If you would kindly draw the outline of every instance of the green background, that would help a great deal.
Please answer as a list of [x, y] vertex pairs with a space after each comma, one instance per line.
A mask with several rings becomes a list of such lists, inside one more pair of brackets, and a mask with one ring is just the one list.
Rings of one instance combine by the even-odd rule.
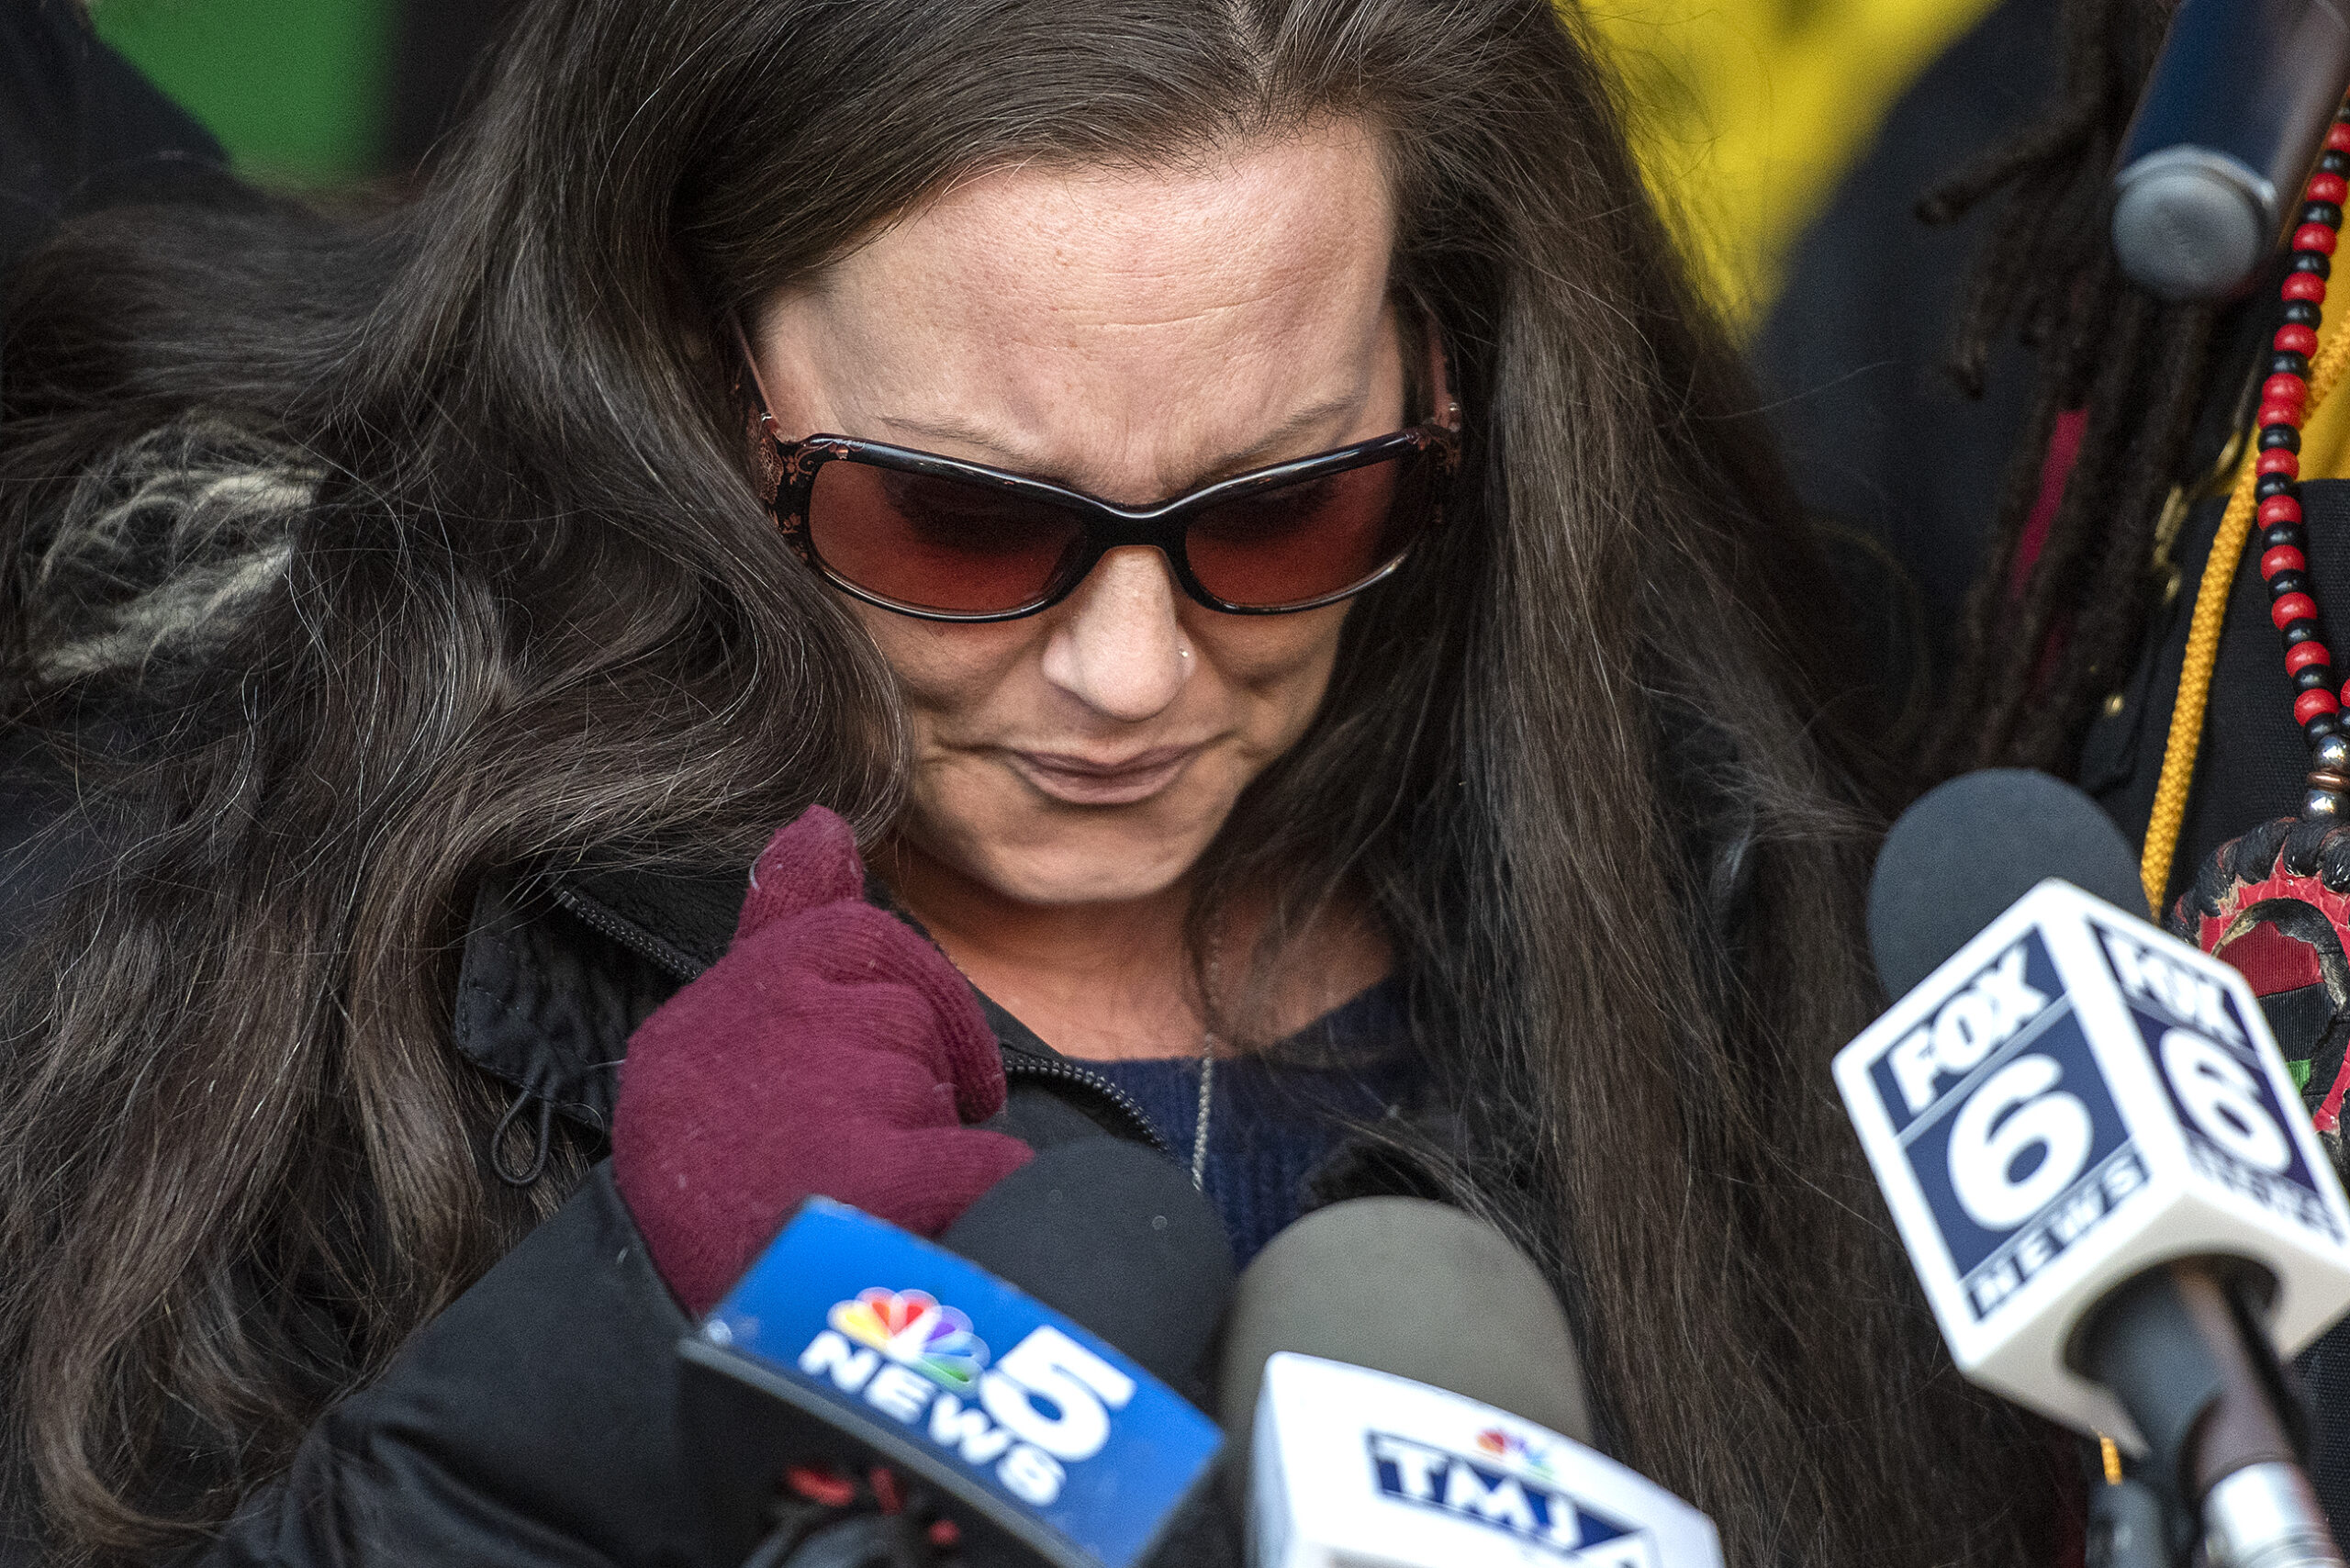
[[215, 132], [247, 174], [266, 183], [315, 185], [369, 176], [379, 170], [388, 100], [395, 0], [96, 0], [91, 14], [98, 31]]

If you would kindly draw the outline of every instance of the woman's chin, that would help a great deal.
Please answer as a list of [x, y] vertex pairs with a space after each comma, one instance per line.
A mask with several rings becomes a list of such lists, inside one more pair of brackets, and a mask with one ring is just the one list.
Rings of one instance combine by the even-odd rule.
[[1124, 812], [1105, 812], [1101, 820], [1039, 823], [1036, 833], [997, 835], [957, 857], [964, 873], [1002, 898], [1024, 904], [1051, 906], [1132, 902], [1162, 894], [1182, 879], [1213, 836], [1213, 829], [1167, 832], [1139, 812], [1123, 822]]

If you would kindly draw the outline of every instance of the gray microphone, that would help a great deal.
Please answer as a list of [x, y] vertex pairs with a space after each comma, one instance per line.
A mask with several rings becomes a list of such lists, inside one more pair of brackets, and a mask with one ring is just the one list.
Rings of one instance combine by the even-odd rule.
[[1576, 1562], [1654, 1563], [1661, 1568], [1718, 1568], [1719, 1540], [1705, 1515], [1592, 1448], [1592, 1425], [1578, 1352], [1561, 1305], [1536, 1266], [1496, 1228], [1455, 1208], [1419, 1199], [1370, 1197], [1323, 1208], [1281, 1233], [1241, 1277], [1225, 1332], [1218, 1408], [1251, 1491], [1248, 1530], [1253, 1568], [1380, 1564], [1386, 1568], [1518, 1568], [1535, 1552], [1573, 1554]]
[[2276, 250], [2350, 80], [2350, 21], [2340, 0], [2181, 0], [2120, 153], [2114, 183], [2113, 241], [2123, 274], [2159, 297], [2175, 302], [2223, 300], [2240, 292]]

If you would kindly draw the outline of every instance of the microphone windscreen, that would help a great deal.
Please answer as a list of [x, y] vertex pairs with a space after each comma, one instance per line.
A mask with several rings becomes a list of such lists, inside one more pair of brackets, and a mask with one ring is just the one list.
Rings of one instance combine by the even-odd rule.
[[1032, 1161], [981, 1195], [940, 1238], [941, 1244], [1092, 1331], [1171, 1386], [1181, 1388], [1192, 1378], [1234, 1289], [1234, 1267], [1222, 1222], [1181, 1167], [1140, 1143], [1090, 1137], [1046, 1148]]
[[1492, 1225], [1448, 1205], [1422, 1199], [1382, 1197], [1348, 1200], [1315, 1212], [1279, 1233], [1241, 1277], [1227, 1326], [1219, 1386], [1219, 1416], [1230, 1439], [1245, 1443], [1250, 1431], [1267, 1360], [1286, 1350], [1365, 1367], [1445, 1389], [1523, 1417], [1588, 1446], [1592, 1431], [1579, 1354], [1558, 1299], [1533, 1262]]
[[2087, 794], [2044, 773], [2003, 768], [1977, 770], [1951, 779], [1920, 797], [1896, 822], [1878, 854], [1868, 897], [1867, 926], [1876, 970], [1889, 998], [1906, 994], [2040, 880], [2058, 877], [2134, 915], [2146, 908], [2137, 857], [2111, 820]]

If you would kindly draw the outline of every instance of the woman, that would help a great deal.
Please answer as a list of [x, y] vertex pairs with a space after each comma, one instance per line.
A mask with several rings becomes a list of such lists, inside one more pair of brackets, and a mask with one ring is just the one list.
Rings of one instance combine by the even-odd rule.
[[[841, 1191], [867, 1146], [945, 1160], [970, 1191], [1025, 1156], [979, 1120], [1004, 1088], [930, 946], [857, 911], [852, 858], [818, 816], [776, 840], [736, 929], [744, 864], [813, 801], [856, 823], [885, 886], [994, 1003], [1007, 1063], [1139, 1056], [1205, 1094], [1161, 1138], [1207, 1134], [1201, 1176], [1234, 1214], [1208, 1061], [1257, 1070], [1256, 1126], [1353, 1122], [1352, 1183], [1435, 1184], [1515, 1223], [1567, 1291], [1614, 1451], [1713, 1513], [1737, 1562], [2006, 1562], [2037, 1548], [2048, 1487], [2040, 1458], [1940, 1367], [1828, 1089], [1824, 1058], [1871, 1011], [1855, 937], [1863, 817], [1824, 712], [1813, 561], [1626, 155], [1605, 77], [1541, 0], [744, 5], [737, 0], [548, 0], [527, 10], [424, 196], [374, 226], [144, 219], [82, 228], [17, 279], [5, 433], [15, 713], [89, 865], [43, 901], [8, 984], [0, 1236], [22, 1529], [59, 1559], [136, 1553], [233, 1514], [225, 1555], [488, 1556], [568, 1562], [689, 1556], [690, 1505], [659, 1409], [666, 1346], [793, 1190]], [[1460, 454], [1442, 504], [1362, 511], [1361, 572], [1285, 588], [1276, 553], [1220, 575], [1203, 499], [1178, 549], [1135, 543], [1133, 510], [1265, 466], [1399, 434]], [[1024, 1127], [1063, 1117], [1137, 1130], [1104, 1070], [1060, 1071]], [[843, 1028], [922, 1093], [860, 1096], [815, 1024]], [[1282, 1117], [1271, 1046], [1356, 1062]], [[756, 1143], [816, 1083], [852, 1128]], [[899, 989], [866, 1009], [831, 957], [864, 942]], [[1055, 550], [967, 552], [976, 532], [1030, 543], [1051, 530], [1004, 497], [1060, 508]], [[1011, 473], [905, 500], [940, 459]], [[816, 1175], [727, 1206], [768, 1159]], [[843, 1193], [920, 1224], [890, 1180]], [[663, 1207], [677, 1177], [724, 1201]], [[818, 434], [930, 453], [894, 460]]]

